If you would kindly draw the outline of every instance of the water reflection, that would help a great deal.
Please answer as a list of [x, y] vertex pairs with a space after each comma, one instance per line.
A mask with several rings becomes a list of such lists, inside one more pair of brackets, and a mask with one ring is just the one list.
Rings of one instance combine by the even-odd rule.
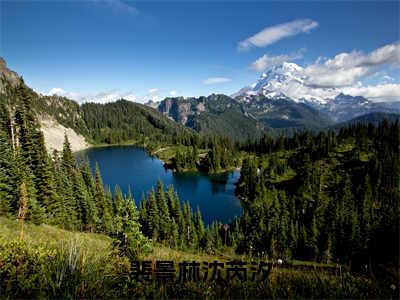
[[142, 193], [146, 194], [155, 184], [158, 178], [162, 181], [166, 187], [172, 184], [177, 191], [182, 201], [189, 201], [193, 208], [200, 207], [205, 222], [208, 223], [217, 220], [224, 222], [229, 222], [236, 216], [241, 216], [242, 209], [239, 201], [234, 194], [235, 184], [240, 176], [240, 172], [235, 172], [220, 174], [209, 176], [199, 173], [179, 174], [175, 174], [171, 171], [164, 168], [161, 161], [151, 157], [142, 149], [131, 146], [118, 146], [114, 147], [93, 148], [76, 154], [80, 158], [87, 156], [93, 171], [96, 161], [99, 165], [105, 185], [109, 185], [113, 191], [114, 186], [118, 184], [124, 193], [128, 193], [129, 185], [133, 195], [137, 203], [141, 197]]

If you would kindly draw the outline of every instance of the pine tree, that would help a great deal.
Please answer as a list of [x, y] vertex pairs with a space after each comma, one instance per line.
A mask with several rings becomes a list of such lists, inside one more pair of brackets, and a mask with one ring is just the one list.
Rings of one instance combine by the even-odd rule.
[[370, 239], [371, 232], [373, 224], [373, 206], [374, 204], [372, 198], [372, 191], [369, 174], [367, 174], [364, 180], [363, 194], [361, 201], [361, 217], [360, 224], [361, 222], [360, 235], [361, 246], [365, 251], [369, 247]]
[[[115, 214], [118, 213], [119, 209], [119, 205], [120, 206], [123, 199], [122, 191], [118, 185], [116, 185], [114, 191], [114, 202], [113, 200], [114, 206], [114, 212]], [[129, 193], [130, 195], [130, 190]]]
[[205, 247], [206, 243], [205, 238], [205, 230], [202, 218], [201, 212], [199, 207], [197, 207], [197, 209], [195, 217], [195, 226], [197, 233], [198, 240], [201, 247]]
[[160, 240], [168, 240], [170, 233], [170, 220], [168, 206], [162, 182], [159, 180], [157, 181], [156, 190], [156, 198], [159, 216], [159, 235]]
[[36, 224], [40, 224], [44, 222], [45, 218], [45, 211], [43, 207], [37, 202], [36, 192], [33, 181], [33, 175], [29, 168], [23, 167], [19, 169], [20, 173], [19, 174], [20, 178], [19, 182], [19, 186], [24, 186], [23, 190], [19, 189], [18, 200], [22, 196], [21, 193], [23, 193], [25, 198], [27, 196], [28, 207], [28, 211], [26, 219]]
[[176, 219], [177, 215], [175, 215], [176, 211], [176, 207], [175, 206], [176, 202], [175, 201], [175, 197], [174, 190], [172, 185], [170, 185], [167, 190], [167, 194], [166, 194], [168, 206], [168, 208], [170, 215], [170, 219]]
[[130, 193], [129, 192], [127, 197], [123, 199], [120, 205], [118, 214], [120, 218], [122, 232], [126, 241], [128, 253], [129, 257], [133, 260], [138, 258], [144, 252], [150, 250], [150, 245], [147, 239], [145, 238], [140, 230], [139, 217], [138, 211], [135, 202]]
[[142, 231], [146, 236], [150, 236], [149, 228], [148, 213], [147, 208], [147, 204], [148, 202], [146, 201], [144, 193], [142, 193], [141, 202], [140, 200], [139, 218], [139, 222], [141, 225]]
[[64, 169], [65, 169], [67, 173], [72, 173], [73, 168], [74, 170], [75, 163], [75, 159], [72, 152], [70, 143], [69, 142], [68, 137], [65, 133], [64, 138], [64, 143], [62, 153], [62, 165]]
[[99, 218], [98, 230], [102, 232], [108, 233], [112, 232], [112, 205], [109, 200], [105, 192], [103, 183], [99, 168], [96, 163], [95, 180], [95, 192], [94, 196], [98, 209], [98, 220]]
[[53, 202], [55, 207], [51, 207], [51, 211], [54, 212], [55, 218], [53, 224], [60, 225], [66, 229], [77, 229], [79, 225], [78, 218], [78, 205], [74, 196], [72, 177], [64, 168], [60, 168], [62, 169], [57, 170], [57, 193], [59, 197], [57, 202]]
[[76, 205], [77, 219], [77, 224], [81, 230], [93, 231], [95, 227], [96, 221], [95, 212], [95, 208], [90, 198], [90, 196], [86, 188], [82, 175], [79, 170], [75, 170], [73, 178], [73, 194], [75, 199]]
[[91, 197], [93, 197], [95, 194], [95, 182], [91, 172], [88, 160], [84, 160], [81, 165], [80, 168], [81, 173], [83, 178], [88, 192]]
[[314, 260], [316, 260], [318, 257], [318, 231], [316, 220], [316, 219], [317, 218], [313, 217], [311, 225], [311, 227], [307, 236], [308, 238], [307, 248], [309, 249], [309, 253], [308, 258]]
[[34, 174], [35, 180], [35, 186], [37, 191], [37, 195], [38, 201], [43, 207], [47, 207], [53, 202], [57, 201], [57, 196], [55, 187], [55, 183], [52, 171], [52, 163], [47, 153], [45, 146], [44, 138], [42, 132], [37, 132], [35, 139], [35, 149], [32, 154], [32, 169]]
[[31, 167], [33, 153], [34, 151], [34, 138], [37, 133], [38, 129], [38, 125], [32, 111], [31, 107], [32, 97], [22, 84], [20, 84], [17, 89], [17, 96], [19, 100], [20, 105], [17, 106], [15, 114], [15, 123], [18, 127], [18, 139], [19, 151], [24, 159], [27, 166]]
[[16, 210], [16, 189], [16, 178], [15, 176], [17, 172], [16, 168], [16, 164], [13, 157], [12, 150], [9, 144], [4, 132], [0, 129], [0, 215], [7, 215]]
[[159, 215], [159, 211], [156, 200], [154, 190], [151, 190], [148, 195], [148, 206], [147, 210], [148, 214], [148, 221], [149, 233], [150, 237], [154, 240], [157, 240], [159, 236], [160, 224]]
[[172, 219], [171, 226], [170, 244], [170, 246], [175, 247], [173, 248], [178, 248], [179, 246], [179, 234], [177, 225], [174, 219]]

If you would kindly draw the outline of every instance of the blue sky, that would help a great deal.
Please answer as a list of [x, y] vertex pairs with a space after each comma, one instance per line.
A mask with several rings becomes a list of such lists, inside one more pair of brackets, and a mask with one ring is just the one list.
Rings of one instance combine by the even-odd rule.
[[[137, 1], [108, 0], [104, 1], [43, 1], [1, 2], [0, 56], [4, 57], [9, 67], [19, 73], [31, 87], [40, 92], [58, 91], [79, 100], [89, 97], [122, 95], [141, 101], [150, 97], [159, 98], [170, 95], [197, 96], [218, 92], [230, 94], [256, 80], [263, 71], [277, 62], [291, 60], [303, 67], [318, 65], [324, 66], [319, 57], [330, 59], [341, 53], [351, 54], [362, 61], [368, 60], [368, 55], [390, 44], [398, 55], [399, 31], [399, 1], [366, 1], [263, 2], [213, 1], [207, 2]], [[344, 71], [357, 73], [354, 78], [350, 78], [351, 84], [377, 85], [386, 80], [395, 90], [399, 88], [399, 61], [393, 61], [393, 50], [389, 60], [384, 57], [370, 70], [370, 62], [362, 63], [362, 67], [369, 66], [365, 73], [360, 75], [360, 66], [352, 66]], [[341, 81], [334, 78], [333, 86]]]

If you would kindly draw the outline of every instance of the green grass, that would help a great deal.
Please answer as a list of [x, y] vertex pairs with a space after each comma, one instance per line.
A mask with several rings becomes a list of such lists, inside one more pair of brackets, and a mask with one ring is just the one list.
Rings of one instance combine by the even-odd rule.
[[296, 176], [296, 172], [293, 169], [289, 168], [285, 173], [279, 176], [277, 175], [269, 180], [272, 183], [277, 183], [291, 180], [292, 179]]
[[166, 145], [164, 146], [159, 147], [151, 152], [151, 154], [157, 157], [165, 163], [171, 163], [173, 159], [178, 151], [185, 152], [190, 148], [182, 145]]
[[[266, 298], [378, 298], [391, 296], [390, 291], [380, 291], [372, 279], [352, 275], [344, 270], [340, 272], [324, 271], [325, 267], [334, 265], [328, 264], [319, 264], [311, 262], [293, 261], [281, 268], [276, 264], [265, 282], [257, 282], [234, 280], [225, 285], [212, 281], [192, 283], [171, 282], [164, 286], [154, 281], [140, 283], [133, 278], [131, 272], [131, 264], [128, 258], [119, 254], [113, 247], [112, 241], [109, 237], [99, 234], [72, 232], [46, 225], [25, 224], [24, 241], [19, 241], [18, 221], [0, 217], [0, 297], [15, 298], [144, 298], [239, 298], [243, 299]], [[154, 244], [153, 253], [142, 255], [139, 259], [155, 261], [160, 260], [173, 260], [176, 265], [183, 261], [209, 262], [213, 261], [224, 262], [234, 259], [250, 261], [247, 257], [236, 256], [231, 249], [213, 255], [198, 251], [180, 251]], [[176, 268], [177, 277], [180, 269]]]
[[[44, 224], [36, 225], [29, 223], [25, 223], [24, 228], [24, 240], [28, 246], [42, 246], [55, 249], [60, 248], [64, 245], [73, 241], [80, 244], [82, 248], [84, 248], [88, 255], [98, 256], [109, 252], [112, 242], [111, 238], [101, 234], [77, 232], [70, 231]], [[4, 217], [0, 217], [0, 238], [11, 241], [9, 240], [19, 239], [19, 235], [18, 220], [6, 218]]]

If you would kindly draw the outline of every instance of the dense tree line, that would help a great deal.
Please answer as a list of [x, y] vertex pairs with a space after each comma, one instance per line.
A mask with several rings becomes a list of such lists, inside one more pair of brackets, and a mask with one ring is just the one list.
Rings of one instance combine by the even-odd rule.
[[161, 181], [158, 181], [156, 187], [149, 192], [146, 198], [143, 196], [140, 204], [139, 219], [143, 232], [148, 238], [176, 249], [202, 249], [208, 252], [213, 252], [221, 249], [226, 246], [230, 247], [235, 245], [238, 239], [239, 229], [237, 220], [231, 225], [214, 222], [208, 226], [204, 224], [199, 207], [195, 212], [188, 202], [181, 202], [176, 192], [171, 185], [165, 190]]
[[[43, 136], [33, 111], [30, 109], [34, 95], [23, 84], [15, 88], [8, 88], [0, 102], [0, 215], [17, 216], [22, 200], [28, 204], [26, 220], [37, 224], [46, 223], [70, 230], [104, 233], [129, 243], [129, 248], [139, 250], [149, 245], [143, 233], [154, 241], [159, 242], [181, 249], [191, 248], [212, 250], [225, 245], [232, 245], [232, 232], [228, 236], [221, 223], [215, 223], [210, 227], [205, 227], [199, 208], [195, 213], [188, 203], [181, 204], [177, 194], [171, 186], [165, 193], [162, 183], [158, 182], [155, 190], [149, 192], [147, 200], [141, 202], [139, 212], [130, 193], [123, 195], [119, 187], [115, 187], [114, 193], [104, 186], [99, 168], [96, 165], [94, 177], [87, 160], [78, 164], [71, 150], [70, 144], [66, 135], [62, 151], [48, 154], [45, 145]], [[200, 142], [189, 137], [187, 144], [194, 144], [192, 161], [197, 156], [195, 145], [207, 146], [207, 141]], [[8, 105], [11, 99], [13, 105]]]
[[139, 145], [158, 144], [169, 144], [167, 143], [187, 145], [192, 144], [197, 134], [183, 126], [177, 124], [166, 117], [150, 108], [140, 104], [125, 100], [120, 100], [115, 102], [104, 104], [90, 103], [86, 103], [81, 106], [82, 115], [89, 132], [90, 138], [96, 143], [116, 144], [126, 142], [134, 142]]
[[[165, 191], [161, 182], [141, 200], [139, 212], [131, 195], [123, 195], [118, 186], [113, 193], [104, 187], [98, 166], [93, 177], [88, 162], [77, 165], [67, 137], [61, 152], [47, 153], [38, 122], [31, 107], [35, 94], [21, 84], [16, 88], [7, 87], [0, 102], [0, 214], [16, 217], [22, 206], [27, 205], [26, 219], [36, 223], [46, 222], [66, 229], [105, 233], [114, 236], [122, 236], [136, 245], [147, 245], [146, 238], [180, 249], [194, 248], [210, 251], [234, 246], [237, 252], [270, 258], [290, 258], [320, 261], [332, 261], [349, 264], [356, 267], [381, 263], [398, 263], [400, 180], [399, 123], [382, 122], [379, 126], [354, 124], [340, 130], [314, 134], [310, 132], [296, 133], [289, 137], [280, 136], [274, 139], [266, 136], [237, 145], [228, 138], [210, 136], [203, 137], [183, 131], [182, 135], [172, 129], [166, 129], [155, 136], [166, 142], [182, 144], [191, 151], [176, 153], [176, 167], [182, 169], [203, 168], [209, 172], [216, 172], [238, 165], [238, 151], [244, 151], [249, 154], [242, 164], [241, 177], [236, 188], [244, 209], [243, 216], [231, 224], [215, 223], [207, 227], [203, 223], [200, 210], [193, 211], [188, 203], [181, 203], [175, 191], [170, 187]], [[152, 133], [138, 125], [130, 137], [145, 136]], [[103, 128], [101, 116], [98, 121], [99, 135]], [[200, 154], [199, 148], [208, 151]]]
[[[188, 147], [184, 150], [178, 150], [173, 159], [172, 168], [178, 172], [192, 170], [197, 170], [209, 173], [214, 173], [228, 170], [239, 166], [239, 152], [237, 151], [237, 147], [232, 141], [232, 140], [226, 137], [212, 136], [208, 136], [206, 137], [200, 137], [197, 139], [192, 141]], [[198, 148], [207, 150], [205, 153], [200, 154]]]
[[[25, 94], [30, 100], [29, 106], [32, 116], [48, 116], [54, 119], [62, 125], [73, 130], [82, 135], [90, 142], [94, 144], [121, 144], [125, 143], [134, 144], [144, 148], [150, 152], [166, 146], [183, 146], [183, 150], [177, 152], [174, 156], [170, 167], [179, 172], [193, 170], [199, 170], [207, 172], [217, 172], [235, 167], [238, 163], [236, 156], [236, 147], [231, 138], [220, 135], [200, 135], [195, 131], [176, 123], [157, 111], [147, 106], [122, 99], [118, 101], [104, 104], [94, 103], [85, 103], [81, 105], [64, 97], [54, 96], [41, 96], [25, 85], [22, 80], [19, 89], [23, 89]], [[10, 108], [14, 105], [16, 98], [9, 95], [2, 95]], [[7, 91], [15, 90], [6, 80], [1, 81]], [[197, 149], [204, 149], [207, 153], [201, 157]]]
[[[209, 172], [216, 172], [231, 168], [237, 165], [236, 155], [235, 151], [236, 147], [230, 138], [218, 136], [203, 136], [181, 125], [175, 123], [159, 113], [150, 108], [143, 105], [124, 100], [106, 104], [86, 103], [81, 106], [82, 117], [88, 129], [88, 136], [96, 143], [114, 144], [118, 143], [131, 142], [144, 147], [149, 151], [167, 145], [180, 145], [185, 147], [185, 151], [181, 150], [176, 152], [170, 167], [179, 172], [183, 171], [198, 170]], [[209, 152], [204, 156], [199, 156], [198, 149], [205, 149]]]
[[[26, 220], [39, 224], [44, 223], [56, 225], [65, 229], [103, 233], [111, 235], [123, 235], [126, 241], [132, 246], [147, 246], [146, 238], [141, 234], [138, 219], [138, 211], [134, 201], [130, 195], [124, 196], [116, 191], [114, 198], [110, 191], [104, 188], [100, 172], [97, 167], [95, 177], [93, 177], [87, 161], [78, 167], [66, 136], [63, 149], [61, 153], [55, 152], [50, 156], [46, 150], [43, 136], [31, 107], [32, 95], [23, 85], [19, 85], [16, 89], [7, 89], [0, 102], [0, 215], [17, 216], [23, 205], [27, 206]], [[11, 98], [13, 105], [8, 105]]]
[[258, 154], [244, 160], [237, 191], [241, 198], [244, 210], [240, 223], [243, 238], [239, 243], [237, 251], [275, 258], [279, 257], [323, 261], [332, 261], [349, 264], [356, 268], [367, 268], [380, 263], [390, 263], [398, 265], [400, 184], [399, 123], [390, 123], [385, 121], [378, 126], [355, 124], [341, 130], [337, 133], [331, 132], [314, 135], [308, 132], [296, 134], [290, 138], [281, 137], [275, 140], [265, 137], [254, 143], [248, 143], [243, 147]]

